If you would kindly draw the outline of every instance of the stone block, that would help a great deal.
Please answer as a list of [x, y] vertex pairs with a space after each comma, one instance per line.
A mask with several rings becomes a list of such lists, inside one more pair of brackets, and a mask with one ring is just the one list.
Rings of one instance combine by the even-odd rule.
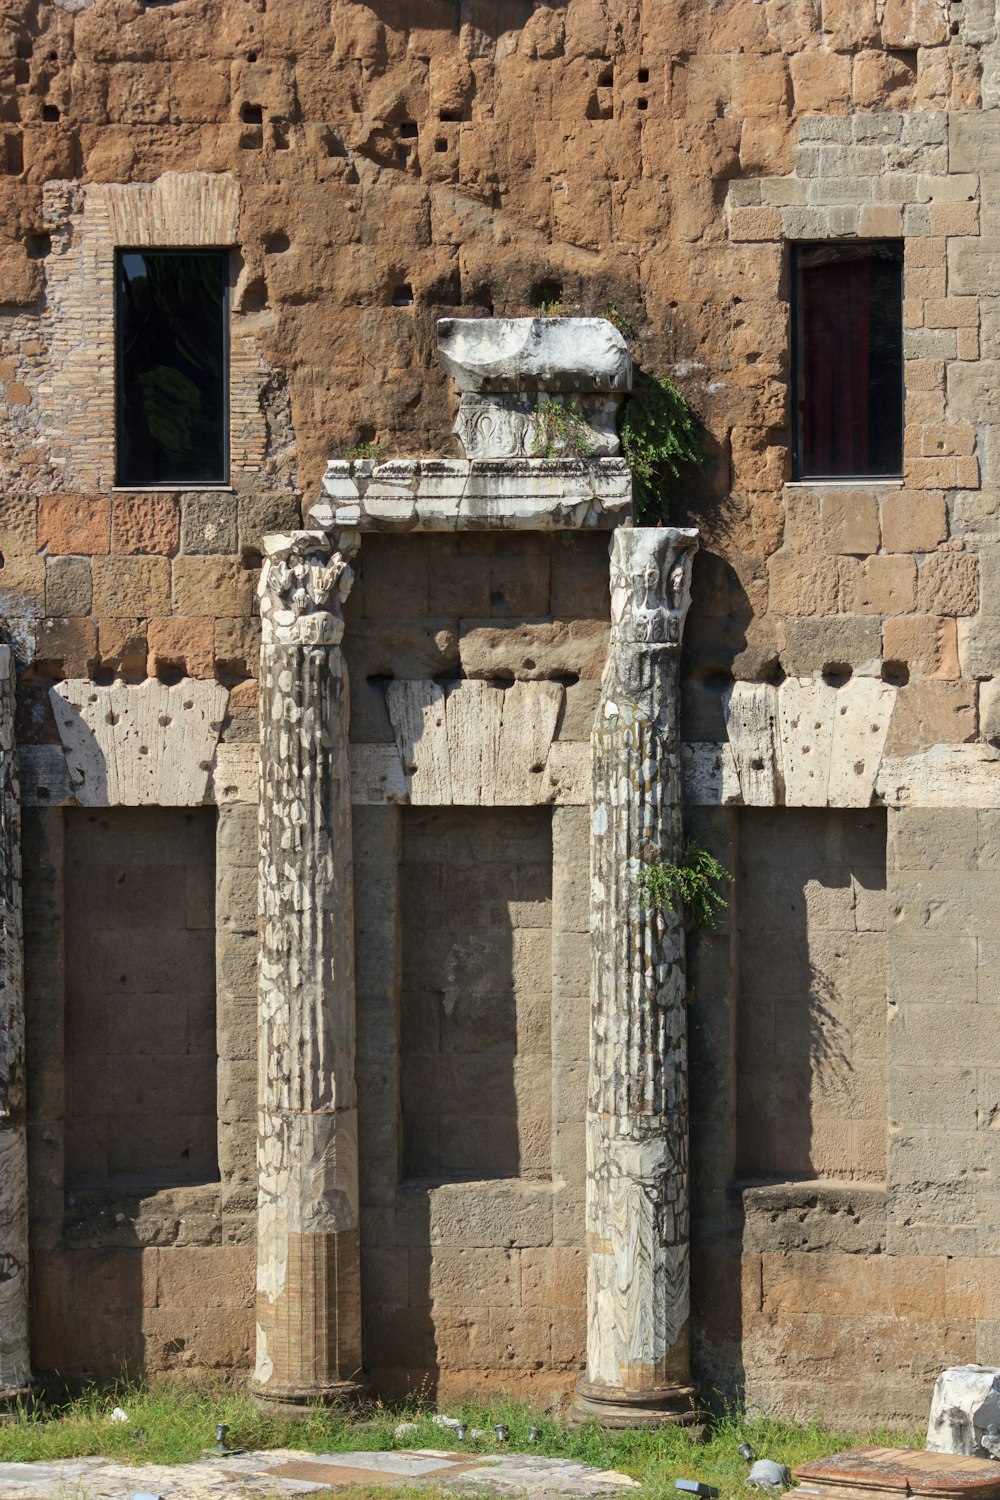
[[949, 36], [947, 21], [937, 6], [925, 0], [886, 0], [883, 11], [881, 31], [883, 45], [887, 48], [936, 47], [947, 41]]
[[898, 553], [931, 551], [947, 538], [947, 512], [943, 494], [900, 491], [895, 493], [883, 495], [880, 506], [883, 543], [888, 553]]
[[826, 553], [866, 555], [877, 551], [879, 546], [879, 519], [877, 498], [871, 493], [832, 490], [821, 494], [820, 508], [823, 548]]
[[808, 50], [793, 54], [789, 61], [795, 114], [811, 113], [825, 115], [835, 115], [845, 113], [849, 107], [851, 95], [851, 60], [849, 56], [834, 52]]
[[220, 927], [230, 931], [249, 932], [255, 930], [257, 923], [257, 870], [253, 867], [244, 867], [228, 864], [218, 871], [216, 901]]
[[87, 678], [93, 673], [97, 659], [97, 628], [93, 620], [86, 618], [40, 620], [37, 626], [35, 656], [38, 665], [55, 664], [68, 676]]
[[929, 1067], [909, 1066], [889, 1067], [887, 1103], [890, 1128], [933, 1124], [941, 1129], [969, 1131], [977, 1128], [977, 1081], [975, 1068], [940, 1066]]
[[579, 1248], [553, 1246], [540, 1249], [521, 1250], [521, 1301], [525, 1308], [563, 1309], [570, 1310], [580, 1319], [585, 1305], [586, 1294], [587, 1260], [585, 1252]]
[[958, 238], [948, 241], [948, 287], [953, 296], [977, 298], [1000, 295], [1000, 249], [993, 234], [976, 238]]
[[170, 562], [164, 557], [116, 556], [95, 556], [93, 566], [93, 609], [99, 618], [124, 616], [133, 619], [167, 615], [170, 611]]
[[54, 494], [42, 496], [38, 503], [37, 539], [39, 549], [48, 554], [102, 554], [108, 552], [110, 536], [110, 505], [107, 497], [95, 496]]
[[769, 560], [769, 610], [778, 615], [803, 616], [834, 614], [837, 610], [839, 587], [838, 563], [835, 558], [810, 558], [792, 554], [778, 553]]
[[954, 619], [940, 619], [935, 615], [896, 615], [882, 623], [882, 653], [886, 663], [901, 663], [909, 669], [910, 676], [959, 679], [962, 671], [958, 665], [958, 637]]
[[403, 1187], [397, 1195], [396, 1216], [397, 1229], [396, 1242], [414, 1248], [439, 1245], [458, 1247], [530, 1247], [552, 1243], [552, 1187], [511, 1181], [490, 1182], [445, 1184], [435, 1188]]
[[259, 554], [262, 549], [262, 539], [265, 534], [297, 529], [303, 524], [300, 497], [295, 493], [277, 493], [239, 495], [237, 506], [238, 546], [241, 553], [248, 551]]
[[258, 954], [258, 944], [255, 933], [230, 933], [220, 933], [216, 951], [216, 969], [220, 992], [237, 996], [256, 997], [256, 958]]
[[181, 496], [181, 518], [180, 547], [183, 554], [235, 554], [238, 548], [237, 502], [234, 496], [192, 493]]
[[225, 1369], [246, 1368], [252, 1361], [255, 1325], [253, 1312], [246, 1308], [238, 1314], [231, 1308], [202, 1308], [179, 1310], [158, 1307], [147, 1310], [143, 1318], [142, 1333], [145, 1366], [152, 1372], [185, 1371], [191, 1368]]
[[941, 551], [935, 553], [920, 563], [918, 571], [917, 608], [939, 616], [961, 616], [974, 614], [979, 605], [978, 559], [974, 554], [954, 551]]
[[934, 744], [961, 743], [974, 739], [977, 725], [975, 685], [967, 682], [911, 682], [898, 691], [885, 749], [885, 755], [914, 755]]
[[915, 607], [916, 567], [913, 558], [906, 555], [871, 556], [851, 570], [846, 577], [848, 604], [857, 614], [894, 615], [907, 613]]
[[233, 558], [197, 557], [180, 556], [172, 564], [172, 590], [173, 612], [179, 615], [231, 617], [250, 614], [254, 596], [254, 575]]
[[768, 206], [742, 208], [731, 207], [729, 211], [729, 237], [734, 243], [745, 242], [776, 242], [782, 240], [782, 214], [780, 208]]
[[225, 864], [256, 868], [258, 856], [258, 816], [256, 807], [244, 805], [235, 805], [220, 808], [217, 815], [216, 850], [216, 861], [218, 866]]
[[255, 1258], [250, 1247], [161, 1247], [156, 1254], [156, 1306], [164, 1308], [253, 1308], [255, 1299]]
[[785, 621], [785, 645], [780, 654], [781, 667], [790, 676], [818, 676], [828, 669], [848, 666], [853, 669], [876, 670], [881, 656], [881, 638], [880, 621], [873, 617], [792, 618]]
[[512, 1308], [521, 1305], [520, 1252], [511, 1249], [438, 1246], [432, 1249], [408, 1249], [408, 1306], [462, 1309], [494, 1307]]
[[87, 616], [92, 607], [92, 571], [89, 557], [70, 555], [57, 555], [46, 559], [45, 570], [45, 610], [49, 616], [60, 617]]
[[111, 532], [112, 551], [119, 553], [169, 556], [177, 551], [179, 544], [179, 506], [176, 497], [164, 495], [148, 495], [122, 496], [113, 497]]
[[223, 617], [215, 619], [214, 657], [221, 671], [234, 675], [257, 677], [259, 670], [260, 646], [260, 620], [255, 616]]
[[930, 232], [932, 236], [979, 236], [979, 202], [939, 202], [930, 204]]
[[119, 673], [131, 675], [145, 674], [147, 656], [146, 622], [141, 619], [106, 617], [98, 620], [98, 646], [100, 663], [103, 668]]
[[147, 670], [150, 676], [160, 676], [165, 669], [179, 670], [186, 676], [194, 678], [210, 678], [214, 676], [215, 666], [214, 646], [215, 638], [215, 622], [211, 619], [199, 619], [169, 617], [149, 620], [147, 630], [148, 653]]
[[979, 813], [974, 809], [951, 809], [905, 808], [892, 813], [889, 822], [888, 850], [892, 868], [899, 871], [974, 871], [977, 867], [977, 852], [979, 832]]
[[356, 587], [365, 619], [392, 621], [425, 618], [429, 611], [429, 587], [427, 557], [408, 538], [376, 537], [370, 539], [361, 553], [361, 577]]
[[550, 590], [549, 557], [542, 555], [529, 555], [517, 557], [493, 557], [490, 563], [490, 615], [495, 618], [549, 615], [550, 608]]
[[988, 1458], [993, 1456], [983, 1441], [1000, 1427], [1000, 1369], [970, 1365], [947, 1368], [937, 1379], [932, 1396], [926, 1443], [927, 1451]]
[[533, 680], [564, 672], [574, 672], [582, 679], [599, 681], [605, 662], [609, 629], [605, 621], [516, 622], [506, 626], [490, 621], [463, 620], [457, 647], [465, 676], [483, 678], [512, 675], [517, 679]]

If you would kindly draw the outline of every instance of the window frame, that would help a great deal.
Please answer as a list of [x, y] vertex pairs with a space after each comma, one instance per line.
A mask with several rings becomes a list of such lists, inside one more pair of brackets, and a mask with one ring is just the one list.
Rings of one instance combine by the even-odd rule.
[[[232, 479], [231, 312], [232, 286], [232, 246], [194, 245], [172, 246], [130, 244], [114, 246], [113, 300], [114, 350], [114, 488], [135, 491], [161, 490], [168, 491], [231, 488]], [[222, 348], [223, 374], [222, 409], [222, 472], [218, 479], [183, 479], [129, 482], [122, 474], [122, 435], [124, 415], [123, 387], [124, 371], [124, 329], [120, 309], [119, 290], [122, 258], [128, 255], [155, 256], [218, 256], [222, 266]]]
[[[905, 401], [906, 393], [903, 307], [905, 292], [905, 240], [901, 237], [863, 238], [857, 237], [843, 240], [796, 240], [789, 243], [789, 349], [790, 446], [792, 482], [803, 484], [891, 484], [904, 481], [905, 451]], [[804, 397], [804, 383], [802, 367], [802, 329], [803, 311], [800, 295], [799, 256], [801, 252], [820, 248], [841, 249], [890, 246], [898, 247], [899, 263], [900, 352], [899, 367], [900, 396], [899, 469], [891, 473], [875, 474], [868, 472], [829, 474], [805, 473], [802, 449], [803, 426], [801, 402]]]

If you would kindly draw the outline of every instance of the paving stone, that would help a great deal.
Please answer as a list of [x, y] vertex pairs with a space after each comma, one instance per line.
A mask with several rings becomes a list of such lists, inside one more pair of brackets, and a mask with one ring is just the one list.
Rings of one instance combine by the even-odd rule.
[[255, 1452], [174, 1465], [127, 1465], [96, 1457], [0, 1465], [0, 1483], [5, 1500], [51, 1500], [52, 1495], [73, 1495], [75, 1500], [133, 1500], [137, 1493], [162, 1496], [166, 1500], [211, 1500], [214, 1496], [283, 1497], [360, 1484], [392, 1486], [423, 1481], [456, 1493], [510, 1496], [556, 1494], [580, 1497], [612, 1496], [639, 1488], [636, 1481], [614, 1471], [602, 1471], [572, 1460], [517, 1454], [469, 1455], [460, 1451], [430, 1450], [317, 1454], [293, 1449]]

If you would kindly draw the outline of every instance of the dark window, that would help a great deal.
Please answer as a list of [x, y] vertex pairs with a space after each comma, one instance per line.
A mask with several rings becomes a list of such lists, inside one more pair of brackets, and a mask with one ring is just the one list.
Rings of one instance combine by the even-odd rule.
[[902, 473], [903, 417], [902, 312], [902, 241], [845, 245], [797, 245], [792, 250], [793, 302], [793, 353], [794, 470], [796, 479], [895, 476]]
[[126, 485], [227, 482], [228, 478], [227, 425], [227, 254], [223, 251], [153, 251], [124, 249], [117, 252], [116, 279], [117, 369], [117, 482]]

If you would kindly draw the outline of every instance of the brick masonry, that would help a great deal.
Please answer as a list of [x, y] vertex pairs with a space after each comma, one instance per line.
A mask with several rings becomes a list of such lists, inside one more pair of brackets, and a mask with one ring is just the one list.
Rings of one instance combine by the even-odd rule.
[[[722, 4], [432, 5], [424, 18], [346, 0], [284, 8], [193, 0], [185, 7], [108, 4], [42, 7], [15, 0], [0, 139], [0, 471], [0, 613], [17, 655], [20, 744], [55, 744], [47, 692], [54, 678], [218, 677], [232, 689], [224, 746], [255, 739], [260, 536], [298, 521], [328, 458], [363, 440], [406, 452], [450, 452], [454, 399], [434, 360], [435, 316], [535, 312], [543, 301], [629, 318], [644, 368], [674, 375], [705, 425], [708, 461], [676, 488], [672, 519], [702, 527], [684, 669], [684, 733], [690, 741], [723, 740], [723, 691], [731, 680], [878, 673], [898, 687], [886, 754], [1000, 740], [998, 385], [1000, 378], [1000, 46], [993, 0]], [[738, 877], [729, 922], [692, 940], [691, 1061], [695, 1352], [704, 1390], [745, 1388], [758, 1408], [851, 1421], [923, 1417], [931, 1374], [943, 1363], [996, 1358], [992, 1032], [991, 811], [889, 810], [883, 935], [858, 894], [841, 910], [845, 858], [877, 870], [876, 836], [817, 814], [692, 814]], [[569, 1387], [582, 1353], [582, 1117], [587, 1055], [587, 828], [582, 808], [551, 810], [551, 1053], [539, 1091], [551, 1105], [539, 1173], [407, 1188], [397, 1131], [407, 956], [405, 817], [392, 806], [356, 808], [364, 1300], [368, 1357], [385, 1390], [412, 1388], [432, 1374], [452, 1386]], [[110, 1372], [122, 1354], [155, 1370], [245, 1366], [250, 1352], [256, 1015], [255, 808], [235, 802], [216, 811], [217, 1178], [115, 1200], [66, 1190], [72, 1084], [63, 1044], [74, 895], [62, 811], [31, 808], [24, 820], [35, 1363], [39, 1370]], [[347, 613], [354, 742], [389, 744], [386, 678], [554, 677], [566, 687], [559, 738], [587, 740], [607, 643], [607, 555], [599, 537], [367, 537]], [[116, 244], [217, 244], [232, 250], [231, 487], [124, 494], [114, 488], [112, 256]], [[790, 484], [786, 241], [900, 236], [906, 249], [906, 473], [900, 486]], [[805, 1066], [789, 1070], [790, 1106], [761, 1094], [748, 1017], [779, 1026], [790, 981], [769, 992], [753, 959], [759, 924], [784, 920], [782, 901], [795, 905], [788, 964], [833, 965], [860, 1065], [830, 1090]], [[803, 1173], [779, 1205], [741, 1172]], [[886, 1020], [884, 1132], [877, 1120], [880, 998]], [[796, 836], [767, 893], [756, 872]]]

